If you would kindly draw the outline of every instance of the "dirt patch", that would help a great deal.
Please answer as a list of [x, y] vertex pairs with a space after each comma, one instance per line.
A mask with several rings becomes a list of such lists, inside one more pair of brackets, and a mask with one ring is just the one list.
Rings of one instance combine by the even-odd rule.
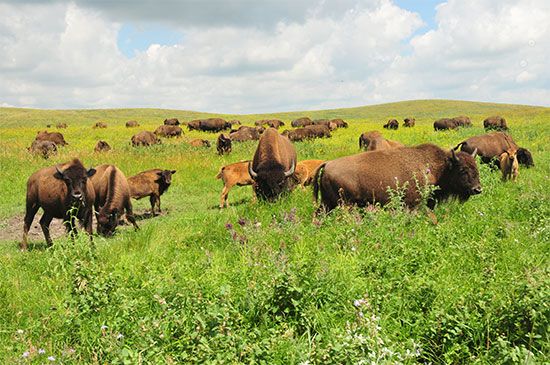
[[[1, 221], [0, 222], [0, 241], [21, 241], [23, 232], [23, 221], [24, 215], [18, 215]], [[39, 223], [41, 216], [40, 212], [35, 217], [28, 234], [29, 242], [45, 242], [45, 238]], [[66, 231], [61, 219], [53, 219], [50, 225], [50, 232], [52, 239], [55, 239], [65, 235]]]

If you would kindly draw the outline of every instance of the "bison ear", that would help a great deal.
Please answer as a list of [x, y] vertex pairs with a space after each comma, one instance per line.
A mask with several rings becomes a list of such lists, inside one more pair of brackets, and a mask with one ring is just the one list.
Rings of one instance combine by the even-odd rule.
[[90, 168], [89, 170], [88, 168], [87, 175], [89, 177], [93, 176], [96, 172], [96, 169], [92, 168]]
[[55, 169], [56, 167], [56, 172], [54, 173], [54, 177], [57, 179], [64, 180], [65, 176], [63, 172], [56, 166]]
[[171, 170], [171, 172], [170, 170], [171, 174], [175, 174], [176, 172], [176, 170]]

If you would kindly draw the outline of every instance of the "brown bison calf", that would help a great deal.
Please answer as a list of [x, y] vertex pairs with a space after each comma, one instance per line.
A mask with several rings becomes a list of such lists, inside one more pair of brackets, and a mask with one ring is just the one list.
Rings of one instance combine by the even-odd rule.
[[217, 144], [217, 151], [219, 155], [228, 154], [232, 151], [232, 143], [231, 138], [223, 134], [218, 135]]
[[211, 146], [210, 142], [208, 140], [200, 139], [194, 139], [190, 141], [189, 140], [188, 144], [194, 147], [207, 147], [207, 148]]
[[107, 124], [103, 122], [96, 122], [93, 127], [94, 129], [98, 129], [98, 128], [100, 129], [107, 128]]
[[126, 213], [126, 219], [133, 225], [136, 230], [139, 228], [133, 215], [132, 206], [130, 198], [130, 189], [125, 175], [116, 166], [104, 164], [97, 167], [96, 172], [91, 179], [96, 196], [95, 197], [94, 206], [96, 211], [97, 227], [97, 232], [104, 236], [111, 236], [114, 232], [118, 224], [121, 217]]
[[160, 196], [170, 187], [171, 183], [172, 175], [176, 173], [176, 170], [171, 170], [154, 169], [145, 171], [129, 178], [128, 181], [131, 197], [135, 199], [140, 199], [149, 195], [151, 206], [151, 213], [155, 215], [155, 205], [157, 208], [159, 213], [161, 213]]
[[125, 125], [128, 128], [138, 127], [140, 126], [138, 122], [134, 120], [130, 120], [132, 121], [127, 121]]
[[37, 154], [41, 154], [44, 159], [50, 158], [48, 157], [53, 154], [57, 153], [57, 146], [54, 142], [48, 141], [41, 141], [35, 140], [27, 150], [32, 153]]
[[294, 175], [298, 182], [298, 184], [302, 186], [302, 188], [311, 185], [313, 178], [315, 170], [325, 161], [323, 160], [313, 159], [311, 160], [304, 160], [297, 163]]
[[229, 192], [233, 186], [244, 186], [253, 185], [254, 182], [252, 178], [249, 173], [248, 168], [250, 161], [243, 161], [234, 163], [221, 167], [220, 172], [216, 175], [216, 179], [221, 179], [224, 184], [221, 195], [219, 208], [229, 207], [228, 198]]
[[511, 149], [502, 153], [499, 158], [500, 168], [502, 175], [502, 180], [507, 180], [511, 179], [515, 182], [519, 174], [519, 166], [517, 156], [517, 150]]
[[109, 144], [105, 141], [101, 140], [99, 141], [98, 141], [94, 149], [94, 152], [106, 152], [111, 150], [111, 148]]
[[175, 137], [179, 137], [181, 136], [183, 132], [182, 128], [178, 126], [168, 125], [160, 125], [154, 132], [154, 134], [160, 136], [168, 138]]
[[33, 220], [39, 208], [43, 209], [44, 213], [40, 221], [40, 225], [43, 231], [47, 244], [51, 246], [52, 242], [49, 230], [50, 224], [53, 218], [63, 219], [66, 229], [74, 236], [76, 227], [75, 220], [78, 219], [88, 234], [92, 235], [92, 209], [95, 198], [94, 189], [91, 182], [88, 178], [97, 172], [93, 169], [86, 170], [77, 158], [69, 162], [40, 169], [31, 175], [27, 181], [26, 210], [24, 221], [23, 238], [20, 246], [22, 250], [27, 250], [27, 235]]
[[384, 126], [383, 124], [383, 128], [388, 129], [390, 129], [397, 130], [399, 126], [399, 122], [395, 119], [390, 119]]
[[65, 129], [67, 128], [67, 124], [65, 123], [57, 123], [56, 126], [56, 128], [61, 129]]
[[131, 142], [132, 146], [136, 147], [139, 146], [149, 146], [162, 143], [160, 142], [162, 141], [151, 132], [147, 131], [143, 131], [138, 133], [131, 138]]
[[414, 127], [415, 125], [415, 118], [405, 118], [404, 121], [403, 126], [406, 127]]
[[62, 134], [58, 132], [38, 131], [35, 140], [40, 141], [49, 141], [53, 142], [58, 146], [64, 146], [69, 144], [65, 141], [63, 134]]
[[359, 139], [359, 148], [368, 151], [384, 150], [393, 148], [404, 147], [404, 145], [399, 142], [385, 139], [378, 131], [370, 131], [362, 134]]

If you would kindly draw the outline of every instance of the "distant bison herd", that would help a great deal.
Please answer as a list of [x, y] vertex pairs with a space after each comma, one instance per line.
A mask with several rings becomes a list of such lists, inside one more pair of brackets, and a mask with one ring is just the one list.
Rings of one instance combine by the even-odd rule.
[[[218, 133], [216, 148], [219, 155], [231, 154], [234, 142], [257, 141], [257, 147], [251, 159], [222, 166], [215, 177], [223, 182], [219, 208], [228, 207], [228, 194], [233, 186], [253, 186], [254, 198], [272, 202], [299, 186], [313, 185], [314, 200], [320, 201], [317, 213], [330, 211], [340, 205], [386, 205], [392, 198], [391, 190], [401, 190], [404, 205], [413, 208], [424, 201], [423, 191], [433, 191], [425, 201], [431, 209], [438, 202], [454, 196], [463, 202], [482, 191], [475, 157], [500, 169], [503, 180], [517, 180], [520, 166], [530, 167], [535, 165], [530, 151], [517, 145], [508, 131], [506, 120], [498, 115], [484, 119], [483, 126], [489, 133], [468, 138], [448, 151], [429, 143], [408, 147], [400, 142], [387, 139], [377, 130], [364, 132], [359, 137], [360, 153], [328, 161], [319, 159], [300, 161], [293, 143], [316, 138], [330, 138], [337, 129], [349, 127], [343, 119], [312, 119], [306, 116], [289, 122], [293, 128], [280, 133], [276, 130], [286, 125], [280, 119], [264, 119], [256, 121], [253, 126], [241, 125], [240, 121], [217, 118], [199, 119], [183, 122], [176, 118], [169, 118], [153, 131], [141, 131], [133, 135], [130, 142], [134, 148], [161, 144], [161, 138], [180, 138], [184, 133], [182, 126], [191, 131]], [[175, 170], [151, 169], [127, 178], [118, 167], [108, 164], [86, 169], [79, 159], [74, 160], [41, 169], [31, 175], [27, 183], [26, 210], [21, 248], [26, 249], [29, 228], [39, 207], [45, 212], [39, 222], [48, 245], [53, 244], [48, 230], [52, 218], [62, 219], [71, 235], [75, 233], [75, 219], [79, 221], [91, 236], [94, 211], [99, 235], [112, 236], [123, 215], [138, 230], [138, 225], [133, 214], [131, 200], [149, 196], [152, 214], [161, 212], [160, 197], [170, 187]], [[60, 132], [39, 131], [28, 150], [45, 158], [57, 153], [59, 147], [69, 145]], [[468, 116], [437, 119], [433, 124], [435, 132], [473, 126]], [[195, 138], [186, 142], [189, 146], [209, 148], [212, 144], [206, 139]], [[111, 145], [100, 139], [93, 150], [98, 153], [111, 150]], [[382, 128], [393, 130], [400, 128], [398, 119], [389, 119]], [[415, 127], [416, 119], [409, 116], [403, 120], [403, 127]], [[141, 127], [137, 121], [131, 120], [124, 125], [128, 128]], [[106, 122], [96, 122], [92, 128], [107, 128]], [[57, 128], [67, 128], [67, 123], [58, 123]]]

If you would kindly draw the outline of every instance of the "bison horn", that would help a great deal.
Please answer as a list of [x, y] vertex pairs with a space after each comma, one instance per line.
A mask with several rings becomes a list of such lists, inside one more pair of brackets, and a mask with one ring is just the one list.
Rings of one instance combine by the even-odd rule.
[[457, 162], [458, 160], [457, 155], [456, 157], [455, 150], [453, 149], [451, 149], [452, 160]]
[[476, 149], [472, 152], [471, 156], [475, 158], [477, 154], [478, 150], [478, 148], [474, 148]]
[[248, 170], [251, 177], [255, 179], [257, 177], [257, 173], [255, 172], [254, 171], [252, 167], [252, 162], [249, 162], [248, 166]]
[[286, 171], [284, 174], [285, 177], [289, 177], [290, 176], [294, 173], [295, 167], [295, 162], [293, 161], [292, 165], [290, 169], [291, 170]]
[[59, 166], [55, 166], [56, 171], [62, 179], [64, 176], [63, 170], [62, 172], [58, 167]]

